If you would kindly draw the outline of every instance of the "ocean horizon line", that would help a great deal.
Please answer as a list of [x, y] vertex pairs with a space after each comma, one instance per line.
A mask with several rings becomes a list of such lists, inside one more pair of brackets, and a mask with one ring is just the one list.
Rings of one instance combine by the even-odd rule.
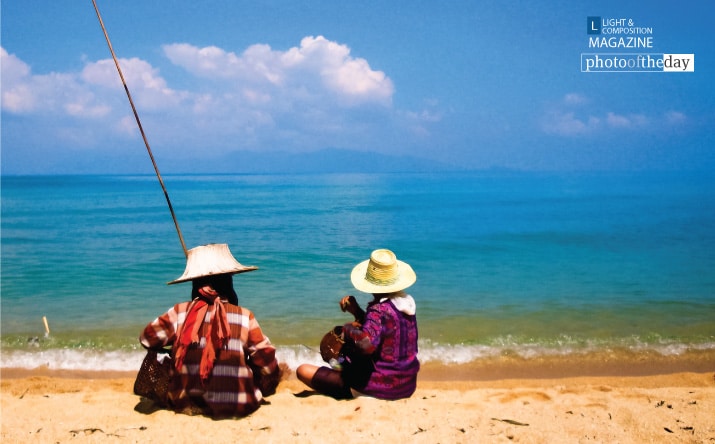
[[[659, 168], [624, 168], [602, 169], [542, 169], [507, 167], [467, 167], [448, 169], [426, 170], [421, 169], [407, 170], [400, 169], [371, 171], [367, 169], [357, 171], [348, 169], [291, 171], [277, 170], [254, 171], [248, 170], [224, 171], [213, 172], [209, 171], [160, 171], [161, 177], [200, 177], [215, 176], [219, 177], [242, 176], [282, 176], [339, 175], [388, 175], [392, 174], [423, 175], [458, 173], [463, 174], [500, 174], [549, 175], [595, 175], [604, 176], [611, 175], [618, 176], [630, 174], [641, 175], [656, 175], [661, 174], [672, 175], [693, 174], [714, 177], [711, 170], [699, 168], [677, 168], [673, 169]], [[157, 178], [154, 170], [143, 170], [116, 172], [103, 171], [63, 172], [1, 172], [0, 177], [16, 178], [23, 177], [149, 177]]]

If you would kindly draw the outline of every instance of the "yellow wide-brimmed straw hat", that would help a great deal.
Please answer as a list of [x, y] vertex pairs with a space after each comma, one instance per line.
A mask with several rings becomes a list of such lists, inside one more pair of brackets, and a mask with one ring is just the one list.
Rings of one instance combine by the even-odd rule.
[[209, 244], [200, 246], [188, 250], [186, 267], [184, 273], [179, 278], [168, 283], [168, 285], [190, 281], [198, 278], [223, 274], [236, 274], [255, 270], [259, 267], [251, 266], [245, 266], [240, 263], [234, 258], [229, 249], [227, 244]]
[[387, 249], [377, 249], [372, 252], [369, 260], [365, 260], [354, 267], [351, 274], [351, 280], [355, 288], [366, 293], [390, 293], [402, 290], [414, 284], [416, 280], [416, 275], [410, 265], [402, 261], [397, 260], [395, 254], [391, 251]]

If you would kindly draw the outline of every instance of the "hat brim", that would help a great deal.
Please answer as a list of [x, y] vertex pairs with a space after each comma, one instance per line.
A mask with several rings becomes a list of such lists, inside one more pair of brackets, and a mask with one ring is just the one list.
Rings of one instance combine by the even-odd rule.
[[255, 266], [245, 266], [240, 269], [228, 271], [222, 271], [214, 273], [201, 274], [197, 275], [183, 276], [175, 280], [168, 282], [167, 285], [169, 285], [191, 281], [196, 279], [203, 278], [211, 276], [216, 276], [224, 274], [231, 274], [231, 275], [253, 271], [259, 268]]
[[360, 263], [354, 267], [351, 273], [351, 281], [354, 287], [358, 290], [367, 293], [391, 293], [405, 289], [416, 283], [416, 275], [410, 265], [400, 260], [396, 261], [398, 266], [399, 274], [398, 280], [389, 285], [377, 285], [369, 281], [365, 278], [370, 260], [369, 259]]

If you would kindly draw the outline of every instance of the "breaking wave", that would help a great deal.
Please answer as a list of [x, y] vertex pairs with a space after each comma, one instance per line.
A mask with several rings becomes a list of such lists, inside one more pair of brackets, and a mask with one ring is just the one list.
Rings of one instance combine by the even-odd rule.
[[[467, 364], [478, 360], [506, 356], [519, 357], [527, 360], [554, 356], [585, 355], [591, 353], [624, 351], [637, 354], [650, 354], [654, 353], [664, 356], [678, 356], [691, 351], [715, 351], [715, 342], [706, 342], [694, 344], [671, 342], [664, 340], [646, 343], [635, 337], [607, 343], [560, 340], [552, 344], [520, 343], [507, 336], [488, 344], [443, 344], [428, 340], [420, 341], [419, 360], [424, 363], [432, 362], [447, 365]], [[145, 352], [140, 348], [125, 350], [108, 350], [85, 348], [40, 348], [10, 349], [4, 348], [1, 353], [3, 368], [67, 370], [132, 372], [138, 370]], [[277, 345], [277, 357], [279, 362], [287, 364], [290, 369], [295, 369], [301, 363], [324, 364], [316, 348], [311, 348], [304, 345]]]

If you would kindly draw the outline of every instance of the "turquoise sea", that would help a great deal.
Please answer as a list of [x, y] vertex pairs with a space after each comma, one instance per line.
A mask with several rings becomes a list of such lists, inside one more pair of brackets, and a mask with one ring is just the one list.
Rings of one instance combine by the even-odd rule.
[[[715, 175], [684, 173], [530, 173], [497, 171], [469, 173], [163, 176], [188, 248], [211, 242], [227, 243], [240, 263], [259, 266], [259, 270], [234, 277], [240, 303], [253, 310], [265, 332], [278, 347], [279, 358], [293, 367], [303, 361], [321, 362], [316, 350], [321, 335], [334, 325], [350, 320], [337, 307], [341, 296], [354, 293], [363, 306], [371, 297], [353, 290], [348, 276], [354, 264], [368, 258], [372, 248], [389, 248], [416, 270], [418, 281], [410, 290], [417, 302], [422, 362], [464, 363], [505, 354], [531, 359], [554, 355], [576, 355], [602, 350], [674, 356], [692, 351], [715, 350]], [[136, 371], [143, 354], [136, 337], [146, 323], [189, 295], [191, 284], [165, 285], [184, 272], [184, 255], [160, 185], [154, 175], [117, 176], [2, 176], [1, 289], [2, 367]]]

